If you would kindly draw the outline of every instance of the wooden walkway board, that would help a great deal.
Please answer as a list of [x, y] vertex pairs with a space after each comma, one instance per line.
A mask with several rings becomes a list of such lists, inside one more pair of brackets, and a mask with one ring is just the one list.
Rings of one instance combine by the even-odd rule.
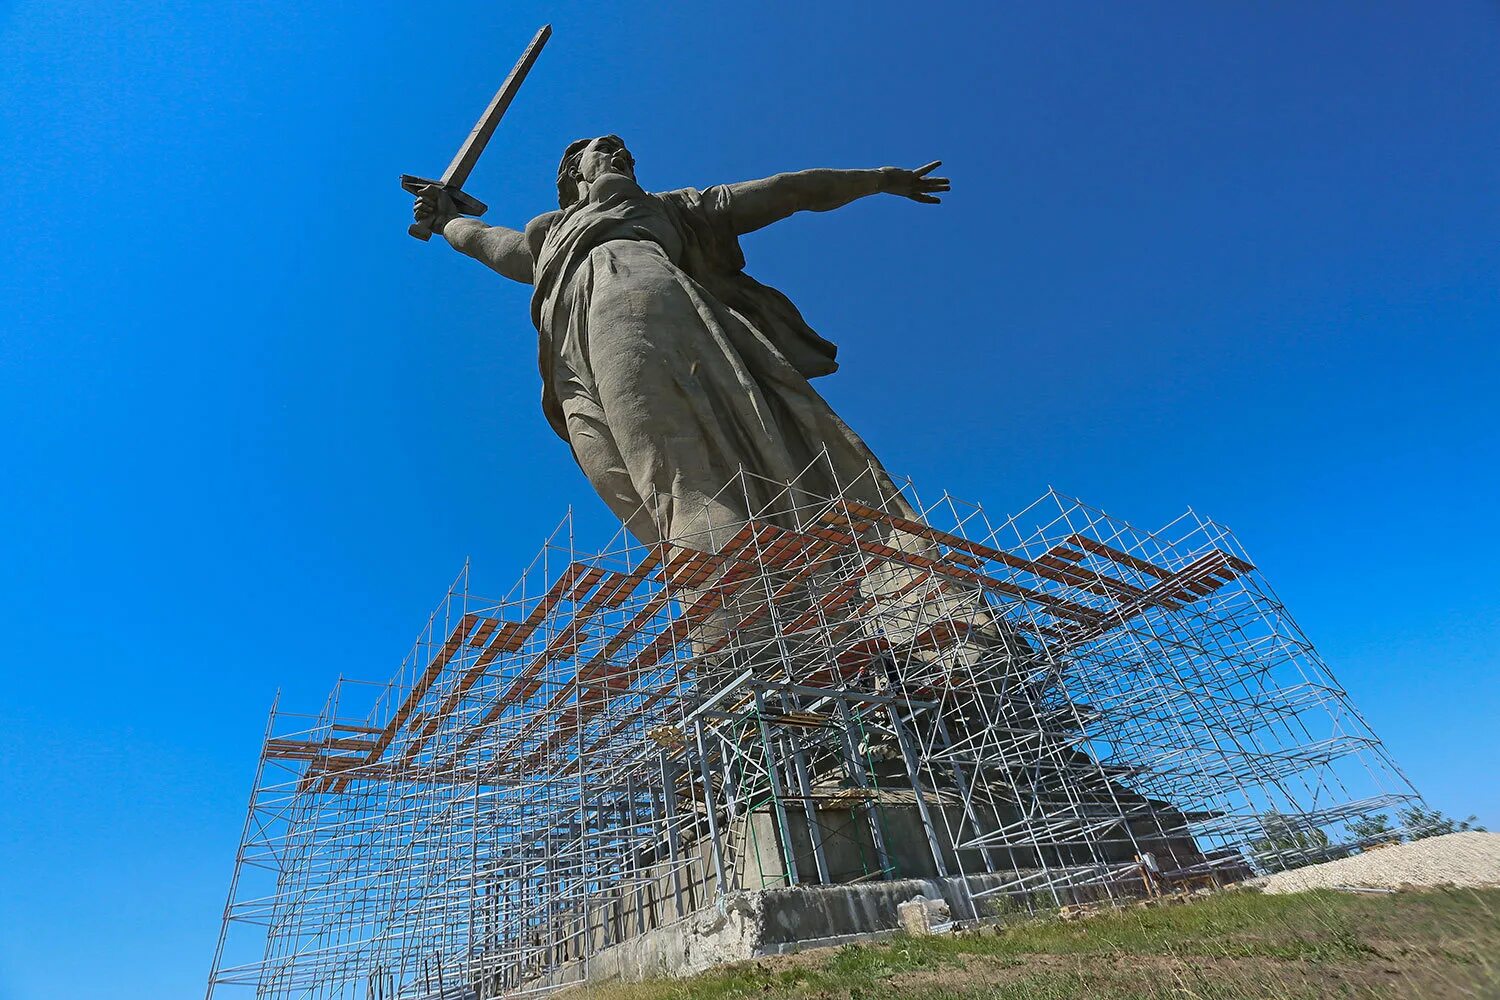
[[[1181, 606], [1178, 602], [1190, 602], [1204, 597], [1223, 586], [1239, 572], [1237, 565], [1250, 565], [1222, 551], [1213, 550], [1195, 560], [1178, 573], [1167, 575], [1145, 591], [1140, 598], [1120, 605], [1111, 613], [1110, 620], [1067, 632], [1062, 638], [1064, 644], [1070, 646], [1093, 640], [1123, 625], [1154, 605], [1171, 610]], [[1223, 574], [1225, 570], [1234, 571], [1227, 578]]]
[[[677, 549], [663, 561], [664, 549], [649, 550], [628, 573], [572, 562], [521, 622], [466, 614], [437, 650], [385, 728], [354, 727], [372, 738], [340, 737], [322, 741], [271, 741], [266, 745], [269, 758], [307, 761], [326, 777], [328, 790], [341, 790], [349, 770], [374, 766], [405, 725], [412, 732], [399, 763], [408, 767], [499, 657], [522, 650], [550, 616], [566, 622], [512, 678], [440, 768], [457, 766], [461, 755], [512, 706], [525, 706], [542, 686], [548, 665], [576, 659], [599, 613], [625, 605], [659, 569], [659, 581], [623, 627], [600, 626], [609, 639], [510, 737], [499, 757], [507, 762], [501, 774], [536, 766], [636, 685], [662, 670], [670, 653], [697, 635], [746, 586], [769, 572], [776, 591], [732, 623], [723, 623], [724, 636], [696, 653], [715, 653], [736, 634], [755, 626], [820, 568], [834, 570], [830, 585], [784, 629], [789, 637], [827, 623], [845, 643], [850, 605], [858, 599], [860, 615], [922, 587], [945, 589], [944, 580], [1000, 594], [1042, 610], [1043, 620], [1010, 623], [1066, 647], [1093, 641], [1155, 607], [1171, 610], [1202, 599], [1254, 567], [1238, 557], [1213, 549], [1177, 572], [1076, 532], [1035, 558], [1026, 558], [849, 500], [795, 530], [752, 518], [716, 553]], [[890, 648], [888, 642], [864, 639], [851, 644], [815, 675], [819, 682], [846, 682], [864, 672], [870, 658]], [[668, 682], [657, 689], [632, 692], [642, 699], [585, 752], [597, 750], [680, 685]], [[947, 620], [932, 623], [913, 643], [939, 650], [966, 640], [973, 624]], [[879, 596], [860, 593], [866, 576], [884, 563], [912, 569], [912, 580]], [[474, 660], [437, 705], [422, 713], [417, 708], [465, 647], [474, 649]], [[984, 573], [988, 563], [1066, 587], [1086, 603]], [[1089, 564], [1089, 555], [1152, 578], [1151, 586], [1138, 586]], [[652, 635], [641, 635], [677, 598], [685, 604]], [[519, 764], [510, 760], [531, 737], [547, 735]], [[623, 665], [612, 659], [632, 642], [642, 643]], [[583, 600], [571, 613], [564, 605]]]
[[987, 560], [1037, 577], [1078, 587], [1103, 596], [1135, 596], [1140, 590], [1107, 575], [1071, 569], [1048, 555], [1036, 560], [1031, 560], [904, 518], [884, 513], [861, 504], [850, 502], [850, 510], [874, 520], [879, 520], [901, 531], [933, 541], [950, 549], [944, 558], [953, 559], [957, 553], [967, 553], [970, 558], [954, 559], [973, 569], [983, 568], [975, 559]]

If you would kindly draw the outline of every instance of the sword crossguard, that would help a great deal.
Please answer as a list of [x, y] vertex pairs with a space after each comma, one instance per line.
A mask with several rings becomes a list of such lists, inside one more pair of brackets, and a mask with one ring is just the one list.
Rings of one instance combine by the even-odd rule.
[[[442, 188], [452, 200], [462, 214], [472, 216], [479, 216], [487, 211], [487, 205], [457, 188], [450, 185], [445, 185], [441, 181], [403, 174], [401, 178], [402, 189], [415, 196], [419, 195], [425, 188], [434, 186]], [[430, 222], [416, 221], [408, 229], [408, 234], [422, 241], [430, 240], [433, 230]]]

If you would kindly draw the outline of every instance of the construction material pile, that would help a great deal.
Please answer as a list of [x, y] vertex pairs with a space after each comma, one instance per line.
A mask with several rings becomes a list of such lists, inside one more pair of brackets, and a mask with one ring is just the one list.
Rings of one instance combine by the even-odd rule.
[[1263, 891], [1274, 894], [1320, 889], [1360, 888], [1397, 889], [1404, 887], [1428, 888], [1442, 886], [1474, 887], [1500, 885], [1500, 833], [1476, 832], [1459, 832], [1366, 851], [1350, 857], [1273, 874], [1260, 881]]

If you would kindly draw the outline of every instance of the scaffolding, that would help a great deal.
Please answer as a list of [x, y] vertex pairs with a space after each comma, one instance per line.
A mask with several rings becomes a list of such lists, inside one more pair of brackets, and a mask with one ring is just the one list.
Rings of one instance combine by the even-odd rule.
[[717, 527], [713, 546], [677, 539], [642, 545], [622, 529], [600, 553], [581, 554], [566, 518], [504, 600], [475, 595], [466, 564], [390, 682], [339, 681], [316, 714], [271, 709], [207, 994], [243, 986], [262, 998], [483, 998], [555, 989], [602, 950], [750, 891], [922, 877], [961, 884], [970, 920], [1005, 909], [1127, 897], [1337, 856], [1357, 845], [1347, 821], [1420, 800], [1229, 530], [1191, 511], [1150, 533], [1053, 490], [1003, 522], [949, 495], [924, 503], [909, 484], [876, 505], [866, 487], [818, 497], [790, 482], [749, 518]]

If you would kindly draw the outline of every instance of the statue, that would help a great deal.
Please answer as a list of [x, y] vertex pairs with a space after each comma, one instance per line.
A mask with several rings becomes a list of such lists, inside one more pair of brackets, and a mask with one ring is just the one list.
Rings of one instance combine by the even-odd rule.
[[872, 194], [893, 194], [935, 205], [950, 182], [933, 174], [937, 161], [916, 169], [808, 170], [708, 188], [649, 193], [636, 180], [634, 159], [622, 140], [613, 135], [576, 141], [567, 148], [556, 175], [560, 209], [537, 216], [520, 231], [465, 217], [442, 184], [420, 187], [413, 212], [418, 225], [440, 233], [452, 247], [511, 279], [534, 286], [530, 313], [538, 331], [543, 411], [603, 500], [637, 538], [650, 544], [665, 538], [714, 551], [738, 530], [750, 513], [773, 503], [776, 489], [765, 483], [763, 497], [723, 489], [742, 469], [777, 484], [791, 481], [828, 497], [842, 492], [876, 505], [891, 502], [896, 490], [870, 450], [808, 381], [836, 371], [835, 346], [813, 331], [787, 297], [746, 275], [738, 238], [801, 211], [830, 211]]

